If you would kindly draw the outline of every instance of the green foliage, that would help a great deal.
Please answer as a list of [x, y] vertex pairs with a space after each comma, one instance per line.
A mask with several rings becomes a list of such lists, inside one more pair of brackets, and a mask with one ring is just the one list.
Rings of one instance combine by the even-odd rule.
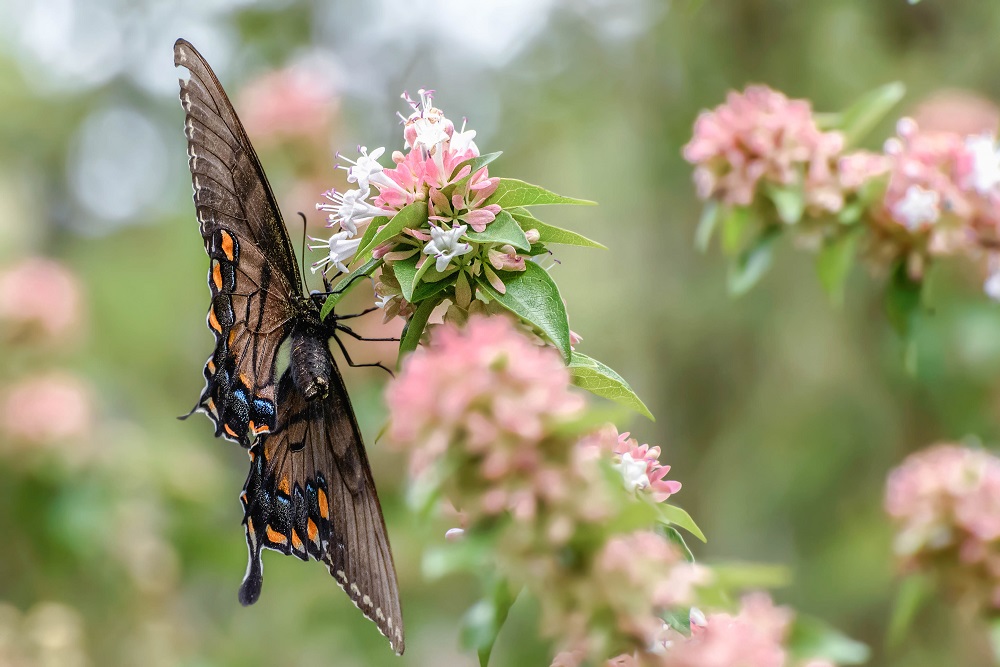
[[501, 178], [497, 190], [487, 199], [486, 204], [496, 204], [505, 209], [527, 206], [557, 204], [590, 205], [596, 205], [596, 203], [588, 200], [578, 199], [562, 196], [535, 185], [517, 179], [507, 178]]
[[838, 236], [825, 242], [817, 257], [817, 271], [822, 285], [833, 303], [838, 306], [843, 303], [844, 289], [846, 281], [855, 260], [858, 243], [864, 232], [863, 228], [846, 229]]
[[870, 131], [876, 127], [899, 102], [905, 94], [905, 86], [899, 82], [893, 82], [872, 90], [865, 94], [842, 112], [831, 114], [819, 114], [820, 127], [829, 130], [840, 130], [844, 135], [847, 148], [856, 146]]
[[[376, 231], [370, 240], [365, 239], [366, 234], [362, 237], [362, 241], [355, 256], [354, 262], [367, 262], [373, 249], [401, 233], [405, 228], [419, 228], [426, 224], [428, 215], [426, 202], [416, 201], [406, 206], [397, 213], [387, 222], [383, 228]], [[374, 219], [368, 229], [373, 228], [375, 224]]]
[[489, 224], [483, 232], [469, 232], [465, 235], [467, 239], [477, 243], [486, 243], [509, 244], [518, 250], [529, 251], [531, 247], [522, 229], [508, 211], [500, 211], [493, 222]]
[[475, 651], [478, 656], [481, 667], [487, 667], [495, 642], [507, 618], [511, 607], [517, 599], [518, 594], [505, 579], [498, 577], [489, 587], [487, 594], [478, 602], [470, 608], [464, 617], [461, 634], [462, 642], [467, 649]]
[[848, 637], [823, 621], [807, 615], [798, 614], [793, 622], [787, 643], [792, 655], [800, 659], [817, 658], [824, 658], [840, 665], [859, 665], [868, 661], [871, 652], [867, 646]]
[[622, 377], [612, 369], [604, 364], [581, 353], [573, 351], [569, 365], [573, 384], [601, 397], [609, 399], [634, 410], [645, 416], [652, 421], [656, 421], [646, 406]]
[[728, 281], [728, 288], [731, 295], [738, 296], [747, 292], [763, 277], [770, 268], [773, 262], [774, 246], [782, 231], [780, 227], [773, 226], [764, 230], [752, 245], [741, 253], [739, 257], [730, 265]]

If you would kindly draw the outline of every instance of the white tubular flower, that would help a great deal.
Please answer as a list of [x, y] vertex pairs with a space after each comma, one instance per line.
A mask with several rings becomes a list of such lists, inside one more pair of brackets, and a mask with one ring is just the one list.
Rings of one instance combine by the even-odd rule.
[[438, 272], [443, 272], [449, 264], [452, 258], [460, 256], [472, 251], [472, 246], [468, 243], [458, 241], [467, 231], [467, 225], [461, 225], [457, 228], [443, 229], [432, 225], [430, 229], [431, 239], [424, 247], [423, 252], [436, 258], [435, 266]]
[[623, 479], [623, 484], [626, 490], [633, 493], [639, 490], [644, 489], [650, 486], [650, 482], [647, 472], [647, 461], [643, 459], [635, 460], [631, 454], [626, 452], [621, 456], [621, 462], [613, 465], [621, 474]]
[[352, 237], [357, 234], [357, 225], [367, 221], [376, 216], [384, 214], [382, 210], [365, 201], [369, 194], [369, 190], [360, 188], [341, 193], [335, 190], [327, 191], [323, 196], [332, 203], [328, 204], [318, 203], [315, 208], [329, 213], [328, 220], [328, 226], [338, 225], [342, 230], [349, 231]]
[[476, 130], [465, 130], [466, 122], [464, 118], [461, 131], [454, 131], [451, 137], [449, 145], [451, 149], [458, 153], [463, 153], [470, 148], [476, 156], [481, 155], [478, 147], [473, 140], [476, 135]]
[[343, 273], [349, 272], [346, 264], [356, 252], [361, 240], [360, 238], [350, 239], [351, 234], [347, 231], [342, 231], [332, 235], [327, 241], [310, 237], [309, 238], [318, 243], [308, 245], [311, 250], [326, 248], [328, 252], [327, 257], [314, 263], [311, 270], [314, 274], [321, 269], [326, 273], [330, 268], [335, 267]]
[[359, 188], [366, 192], [366, 197], [369, 190], [371, 180], [382, 172], [383, 168], [376, 160], [385, 152], [385, 147], [380, 147], [368, 154], [366, 146], [359, 146], [360, 155], [357, 162], [338, 154], [339, 158], [352, 165], [351, 167], [340, 166], [348, 170], [347, 180], [351, 183], [357, 183]]

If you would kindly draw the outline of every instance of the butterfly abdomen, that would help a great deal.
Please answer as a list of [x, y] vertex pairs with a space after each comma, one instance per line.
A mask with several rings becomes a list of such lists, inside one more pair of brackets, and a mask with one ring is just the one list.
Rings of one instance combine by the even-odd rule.
[[292, 334], [290, 365], [293, 382], [307, 400], [327, 397], [333, 371], [327, 341], [311, 327], [298, 327]]

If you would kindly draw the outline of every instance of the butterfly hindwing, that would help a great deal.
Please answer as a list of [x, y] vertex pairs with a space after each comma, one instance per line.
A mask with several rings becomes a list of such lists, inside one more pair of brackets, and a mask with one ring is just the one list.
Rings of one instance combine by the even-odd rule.
[[244, 504], [246, 536], [250, 553], [247, 574], [239, 592], [242, 604], [251, 604], [259, 598], [262, 582], [261, 549], [268, 548], [306, 560], [310, 558], [323, 561], [338, 584], [365, 615], [376, 624], [398, 654], [403, 652], [404, 640], [397, 580], [383, 516], [356, 420], [340, 374], [334, 369], [328, 397], [307, 401], [295, 385], [290, 370], [282, 376], [278, 390], [278, 430], [261, 436], [250, 450], [251, 466], [241, 499]]
[[180, 81], [180, 98], [186, 114], [185, 127], [197, 218], [210, 260], [209, 279], [212, 301], [206, 320], [216, 339], [216, 348], [205, 366], [206, 384], [196, 409], [206, 412], [216, 425], [216, 433], [249, 447], [251, 433], [263, 433], [276, 428], [275, 360], [279, 346], [293, 328], [294, 302], [302, 297], [301, 280], [289, 238], [266, 177], [246, 133], [217, 77], [202, 56], [185, 40], [175, 42], [174, 63], [189, 69], [190, 79]]

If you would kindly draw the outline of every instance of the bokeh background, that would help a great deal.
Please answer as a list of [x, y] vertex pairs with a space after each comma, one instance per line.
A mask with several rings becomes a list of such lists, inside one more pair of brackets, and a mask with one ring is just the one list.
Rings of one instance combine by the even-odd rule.
[[[916, 375], [905, 372], [902, 347], [881, 313], [880, 278], [855, 270], [842, 309], [829, 305], [806, 252], [785, 246], [772, 273], [744, 299], [726, 297], [724, 263], [716, 250], [698, 255], [691, 245], [699, 208], [680, 152], [699, 109], [719, 104], [728, 89], [759, 81], [834, 111], [872, 87], [899, 79], [908, 89], [899, 111], [960, 132], [995, 125], [1000, 97], [1000, 5], [982, 0], [702, 0], [482, 0], [273, 1], [0, 0], [0, 666], [473, 665], [458, 645], [458, 619], [477, 594], [472, 581], [450, 578], [430, 582], [421, 575], [421, 550], [444, 539], [440, 527], [413, 521], [404, 506], [402, 464], [373, 440], [384, 419], [380, 372], [349, 373], [348, 379], [373, 460], [401, 580], [409, 650], [399, 660], [319, 567], [269, 553], [263, 599], [247, 610], [235, 600], [246, 557], [238, 495], [246, 473], [246, 454], [213, 436], [207, 419], [175, 420], [196, 402], [212, 339], [205, 327], [207, 265], [194, 220], [171, 43], [181, 35], [194, 43], [215, 67], [254, 139], [297, 241], [299, 209], [320, 223], [313, 207], [319, 193], [344, 181], [332, 154], [360, 145], [400, 148], [399, 93], [428, 86], [450, 118], [467, 117], [482, 151], [505, 151], [490, 173], [532, 181], [564, 194], [599, 200], [598, 209], [545, 209], [543, 219], [601, 240], [610, 251], [565, 249], [555, 272], [584, 351], [622, 372], [659, 419], [626, 424], [641, 441], [660, 445], [684, 489], [675, 499], [695, 516], [711, 540], [695, 550], [705, 561], [744, 560], [784, 564], [794, 577], [776, 598], [825, 619], [873, 647], [872, 665], [991, 665], [983, 631], [944, 602], [925, 611], [902, 646], [883, 646], [896, 588], [881, 500], [884, 475], [907, 453], [939, 440], [1000, 438], [1000, 307], [983, 297], [976, 277], [944, 264], [930, 278], [931, 317], [920, 337]], [[536, 636], [532, 604], [517, 603], [495, 653], [497, 665], [548, 665], [549, 652]], [[356, 353], [369, 361], [392, 352], [370, 345]], [[893, 128], [889, 119], [868, 140], [876, 148]]]

